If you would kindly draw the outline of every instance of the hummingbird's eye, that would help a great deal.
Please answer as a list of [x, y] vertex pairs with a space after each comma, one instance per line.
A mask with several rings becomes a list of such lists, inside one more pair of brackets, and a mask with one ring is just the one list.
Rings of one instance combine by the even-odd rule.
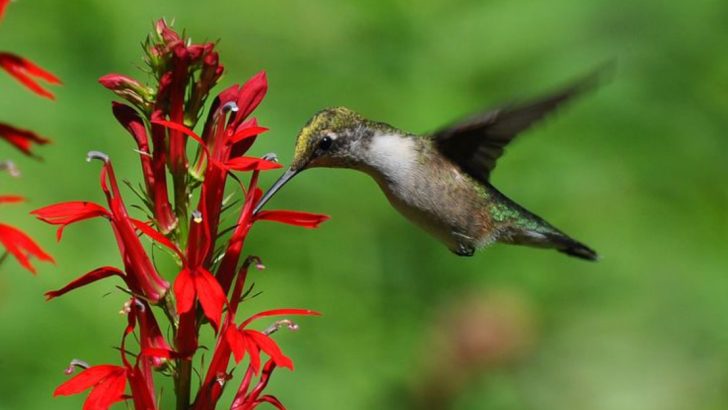
[[325, 136], [320, 140], [319, 145], [319, 149], [323, 151], [324, 151], [328, 150], [331, 146], [333, 142], [332, 138], [328, 136]]

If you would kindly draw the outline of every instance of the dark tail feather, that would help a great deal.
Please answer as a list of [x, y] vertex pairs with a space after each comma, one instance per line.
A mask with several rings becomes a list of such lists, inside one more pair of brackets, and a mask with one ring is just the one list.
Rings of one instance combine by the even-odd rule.
[[594, 261], [599, 259], [598, 253], [587, 246], [565, 235], [557, 234], [548, 234], [546, 235], [553, 244], [555, 249], [562, 253], [585, 260]]

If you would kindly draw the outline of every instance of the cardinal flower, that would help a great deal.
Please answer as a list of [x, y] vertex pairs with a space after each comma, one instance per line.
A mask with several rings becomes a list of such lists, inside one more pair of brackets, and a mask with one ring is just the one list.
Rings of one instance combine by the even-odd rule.
[[293, 370], [293, 363], [290, 358], [284, 355], [275, 341], [269, 336], [263, 332], [246, 328], [250, 323], [257, 319], [270, 316], [311, 315], [319, 315], [319, 313], [308, 309], [274, 309], [255, 314], [244, 321], [237, 327], [233, 325], [228, 326], [225, 335], [226, 340], [234, 356], [236, 362], [240, 362], [246, 355], [249, 356], [252, 369], [257, 374], [260, 368], [260, 355], [261, 351], [266, 353], [278, 367], [286, 367]]
[[[35, 274], [35, 268], [30, 262], [30, 257], [35, 257], [43, 261], [54, 262], [53, 258], [48, 254], [28, 236], [18, 229], [8, 225], [0, 223], [0, 244], [4, 247], [6, 252], [11, 255], [25, 268]], [[7, 203], [15, 203], [23, 201], [23, 197], [17, 196], [6, 195], [0, 197], [0, 204]], [[0, 257], [0, 262], [3, 258], [4, 257]]]
[[126, 367], [111, 365], [97, 365], [84, 370], [58, 387], [53, 394], [55, 396], [65, 396], [78, 394], [88, 389], [92, 390], [85, 402], [83, 408], [85, 410], [100, 410], [107, 409], [117, 402], [124, 400], [124, 394], [126, 387], [128, 375]]
[[[137, 355], [134, 365], [127, 358], [126, 338], [136, 331], [137, 325], [141, 325], [140, 334], [140, 345], [142, 349], [164, 349], [169, 347], [164, 343], [160, 344], [158, 340], [163, 340], [156, 321], [150, 322], [149, 317], [153, 318], [149, 306], [133, 296], [126, 306], [127, 322], [121, 341], [121, 345], [119, 349], [123, 366], [105, 365], [89, 366], [75, 359], [67, 371], [70, 375], [74, 366], [80, 366], [86, 368], [75, 376], [62, 384], [54, 392], [53, 396], [65, 396], [78, 394], [86, 390], [92, 389], [83, 405], [83, 410], [105, 410], [111, 407], [114, 403], [131, 398], [136, 409], [153, 410], [157, 409], [154, 391], [152, 369], [153, 359], [144, 355]], [[127, 381], [131, 391], [131, 396], [125, 395]]]
[[[111, 163], [106, 155], [93, 151], [88, 157], [105, 161], [101, 171], [101, 185], [107, 204], [103, 205], [82, 201], [63, 202], [32, 212], [41, 220], [58, 226], [58, 239], [67, 225], [90, 218], [106, 218], [111, 224], [124, 265], [122, 269], [106, 266], [90, 271], [61, 288], [45, 293], [49, 300], [83, 286], [113, 277], [124, 282], [132, 298], [124, 307], [128, 321], [120, 349], [123, 366], [94, 366], [59, 387], [60, 394], [72, 394], [91, 389], [86, 408], [104, 408], [124, 398], [133, 399], [135, 408], [155, 409], [153, 368], [173, 377], [178, 409], [213, 410], [218, 404], [225, 384], [232, 380], [232, 362], [237, 366], [247, 359], [247, 369], [235, 396], [232, 408], [248, 410], [266, 402], [280, 409], [284, 406], [273, 396], [262, 393], [276, 367], [293, 368], [293, 363], [270, 335], [281, 326], [292, 323], [285, 318], [262, 330], [253, 329], [253, 322], [266, 317], [285, 315], [318, 315], [307, 309], [269, 309], [238, 323], [234, 317], [243, 297], [250, 257], [240, 266], [243, 244], [253, 224], [262, 220], [315, 228], [328, 216], [288, 210], [252, 212], [263, 194], [257, 183], [261, 171], [281, 168], [273, 155], [256, 156], [247, 154], [257, 137], [268, 131], [251, 116], [268, 91], [267, 77], [262, 71], [243, 84], [230, 86], [215, 97], [207, 111], [203, 104], [223, 71], [214, 43], [195, 44], [160, 20], [144, 45], [146, 62], [154, 82], [146, 84], [121, 74], [108, 74], [98, 81], [125, 101], [111, 103], [114, 117], [132, 137], [138, 151], [143, 184], [128, 184], [141, 200], [139, 208], [148, 215], [144, 221], [131, 217], [121, 196]], [[178, 266], [167, 275], [174, 280], [172, 290], [157, 270], [147, 247], [142, 246], [140, 234], [152, 239], [153, 244], [170, 250]], [[209, 323], [215, 334], [214, 347], [210, 345], [211, 358], [197, 368], [200, 329]], [[133, 364], [128, 361], [125, 340], [134, 333], [140, 350]], [[161, 332], [154, 312], [163, 312], [169, 321], [168, 332]], [[193, 397], [194, 371], [201, 375], [201, 384]], [[247, 185], [237, 173], [249, 173]], [[205, 120], [198, 133], [194, 131], [200, 119]], [[126, 385], [130, 388], [131, 396], [124, 395]], [[225, 230], [223, 223], [234, 224]]]
[[38, 80], [43, 80], [51, 84], [61, 84], [61, 81], [54, 75], [38, 66], [32, 62], [22, 57], [6, 52], [0, 52], [0, 68], [4, 69], [9, 74], [33, 92], [45, 98], [54, 99], [54, 95], [39, 84]]
[[0, 123], [0, 138], [6, 141], [25, 154], [29, 156], [33, 155], [31, 151], [33, 144], [40, 145], [48, 144], [49, 140], [31, 131], [18, 128], [8, 124]]
[[96, 152], [91, 152], [88, 157], [105, 161], [101, 173], [101, 186], [107, 198], [109, 210], [97, 204], [84, 201], [65, 202], [38, 209], [32, 212], [37, 218], [49, 224], [60, 225], [57, 234], [59, 241], [65, 227], [69, 224], [95, 217], [106, 217], [111, 223], [125, 267], [127, 282], [133, 292], [143, 296], [153, 303], [159, 302], [169, 288], [169, 284], [160, 276], [150, 259], [136, 234], [137, 228], [140, 224], [130, 217], [122, 200], [111, 162], [106, 155]]

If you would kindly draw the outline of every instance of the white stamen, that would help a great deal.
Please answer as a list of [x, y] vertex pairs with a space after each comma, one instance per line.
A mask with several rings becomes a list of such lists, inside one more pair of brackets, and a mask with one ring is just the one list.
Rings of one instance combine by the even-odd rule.
[[137, 149], [133, 149], [133, 151], [141, 155], [146, 156], [151, 158], [152, 156], [152, 154], [148, 152]]
[[104, 163], [108, 163], [110, 161], [110, 157], [106, 154], [100, 151], [89, 151], [87, 154], [86, 161], [89, 162], [94, 159], [100, 160], [104, 162]]
[[232, 112], [236, 112], [240, 109], [234, 101], [230, 101], [222, 106], [221, 110], [225, 113], [232, 111]]
[[269, 161], [276, 162], [278, 162], [278, 158], [276, 153], [272, 152], [271, 152], [262, 156], [262, 159]]

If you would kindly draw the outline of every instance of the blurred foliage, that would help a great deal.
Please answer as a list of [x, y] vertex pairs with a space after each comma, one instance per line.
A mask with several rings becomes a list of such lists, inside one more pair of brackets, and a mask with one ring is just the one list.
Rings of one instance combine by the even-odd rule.
[[[61, 286], [77, 275], [103, 264], [119, 265], [111, 231], [101, 220], [70, 227], [61, 245], [55, 245], [52, 229], [29, 219], [30, 208], [73, 198], [101, 201], [97, 168], [82, 160], [89, 149], [110, 153], [121, 176], [138, 181], [138, 160], [131, 140], [110, 114], [111, 94], [95, 81], [111, 71], [142, 77], [139, 45], [156, 17], [172, 18], [196, 40], [218, 39], [226, 72], [221, 85], [242, 81], [259, 70], [268, 71], [271, 92], [256, 115], [272, 131], [258, 141], [253, 153], [278, 152], [283, 163], [291, 158], [294, 134], [312, 113], [326, 106], [346, 105], [366, 115], [420, 133], [458, 117], [501, 102], [537, 95], [567, 82], [612, 58], [619, 66], [613, 81], [514, 142], [494, 173], [494, 184], [520, 203], [601, 252], [603, 260], [593, 265], [548, 251], [498, 245], [471, 258], [458, 258], [397, 215], [367, 176], [340, 170], [313, 170], [302, 174], [271, 205], [328, 213], [334, 218], [315, 232], [262, 223], [253, 230], [246, 251], [261, 256], [269, 268], [255, 280], [262, 294], [244, 308], [252, 312], [273, 306], [308, 307], [325, 313], [322, 318], [302, 319], [299, 333], [281, 333], [277, 338], [296, 363], [296, 372], [278, 371], [269, 390], [293, 409], [435, 407], [435, 389], [447, 390], [446, 407], [457, 409], [711, 410], [728, 408], [728, 183], [728, 24], [728, 3], [723, 0], [670, 1], [474, 0], [383, 1], [185, 1], [19, 0], [10, 5], [0, 28], [0, 49], [20, 53], [59, 75], [66, 85], [57, 90], [57, 103], [43, 101], [1, 75], [0, 120], [35, 130], [55, 141], [40, 151], [44, 161], [15, 157], [24, 174], [22, 179], [1, 178], [0, 190], [30, 197], [31, 205], [3, 207], [2, 218], [30, 232], [57, 258], [57, 266], [42, 266], [37, 277], [30, 277], [13, 262], [3, 265], [0, 277], [0, 409], [79, 408], [83, 397], [51, 399], [52, 389], [64, 380], [63, 369], [74, 356], [93, 363], [115, 362], [124, 318], [117, 314], [124, 298], [110, 283], [98, 284], [47, 304], [41, 292]], [[466, 358], [452, 354], [471, 328], [478, 331]], [[433, 376], [444, 370], [460, 374], [451, 390]], [[15, 154], [2, 146], [2, 157]], [[264, 175], [266, 184], [278, 175]]]

